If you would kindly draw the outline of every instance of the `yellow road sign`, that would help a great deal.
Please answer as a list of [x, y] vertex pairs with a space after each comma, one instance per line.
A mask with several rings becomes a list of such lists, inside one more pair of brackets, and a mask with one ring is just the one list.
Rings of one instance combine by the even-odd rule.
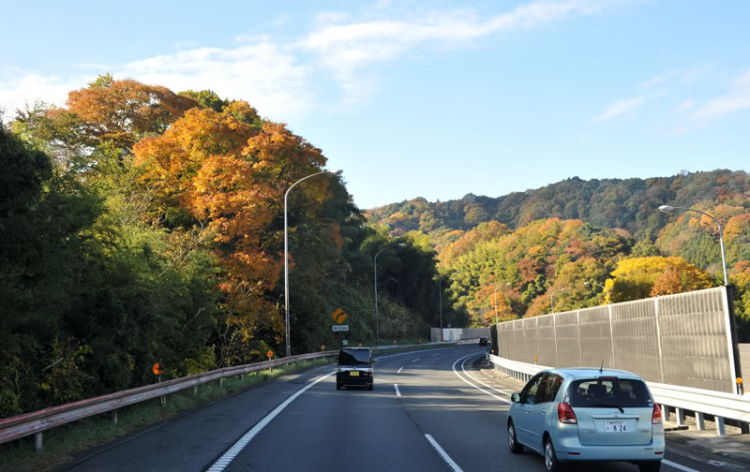
[[339, 308], [332, 314], [332, 318], [336, 323], [341, 324], [345, 322], [348, 317], [348, 316], [344, 311], [343, 309]]

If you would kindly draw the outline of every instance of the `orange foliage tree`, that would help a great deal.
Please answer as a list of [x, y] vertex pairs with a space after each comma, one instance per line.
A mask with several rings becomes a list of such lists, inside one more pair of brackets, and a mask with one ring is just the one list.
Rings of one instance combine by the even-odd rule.
[[[209, 108], [190, 110], [162, 135], [144, 139], [134, 146], [135, 163], [143, 168], [143, 181], [158, 191], [159, 211], [165, 214], [176, 208], [184, 214], [175, 220], [185, 225], [188, 217], [207, 226], [214, 235], [215, 248], [224, 268], [221, 288], [227, 295], [227, 307], [230, 314], [227, 324], [237, 328], [233, 335], [246, 342], [252, 339], [258, 329], [284, 330], [277, 306], [267, 295], [277, 282], [283, 259], [279, 253], [281, 236], [277, 222], [282, 210], [284, 191], [297, 179], [320, 170], [326, 161], [321, 151], [292, 133], [282, 124], [259, 121], [256, 110], [245, 102], [238, 101], [230, 104], [219, 113]], [[320, 203], [324, 198], [327, 181], [319, 178], [305, 187], [305, 195]]]

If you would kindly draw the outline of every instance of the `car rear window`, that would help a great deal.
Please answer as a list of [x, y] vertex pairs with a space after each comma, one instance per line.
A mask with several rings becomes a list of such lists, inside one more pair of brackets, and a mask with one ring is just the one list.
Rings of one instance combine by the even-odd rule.
[[566, 394], [566, 402], [573, 407], [587, 407], [591, 408], [615, 406], [625, 408], [652, 407], [654, 403], [644, 382], [636, 379], [623, 379], [611, 377], [604, 378], [577, 380], [571, 383]]
[[371, 351], [368, 349], [342, 349], [339, 353], [338, 365], [352, 365], [371, 364]]

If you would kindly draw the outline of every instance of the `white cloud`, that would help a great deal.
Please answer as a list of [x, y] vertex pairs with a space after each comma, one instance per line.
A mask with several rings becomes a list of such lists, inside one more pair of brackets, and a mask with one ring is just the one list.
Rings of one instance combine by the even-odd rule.
[[750, 68], [734, 81], [733, 88], [729, 93], [710, 100], [703, 106], [696, 110], [692, 115], [692, 119], [700, 121], [706, 121], [719, 118], [726, 114], [743, 110], [750, 109]]
[[696, 101], [692, 99], [688, 99], [684, 101], [681, 104], [676, 107], [675, 107], [673, 111], [677, 113], [683, 113], [688, 111], [694, 108], [696, 104]]
[[34, 73], [28, 73], [18, 78], [0, 81], [0, 108], [4, 108], [8, 115], [13, 115], [16, 109], [23, 109], [37, 101], [43, 101], [47, 103], [61, 105], [67, 100], [68, 92], [86, 85], [94, 77], [88, 76], [76, 76], [63, 79], [57, 76], [45, 76]]
[[621, 100], [615, 102], [611, 105], [602, 113], [596, 116], [592, 120], [595, 122], [603, 122], [628, 113], [635, 110], [640, 107], [645, 103], [645, 97], [639, 96]]
[[[485, 17], [464, 10], [423, 12], [417, 16], [399, 15], [384, 1], [376, 9], [360, 15], [376, 19], [361, 21], [351, 20], [351, 13], [335, 11], [316, 14], [309, 31], [292, 40], [274, 41], [270, 36], [261, 34], [244, 34], [235, 37], [236, 47], [221, 48], [201, 47], [186, 41], [175, 43], [175, 53], [151, 57], [128, 63], [98, 67], [94, 64], [77, 64], [75, 68], [83, 68], [93, 76], [47, 77], [24, 71], [16, 71], [12, 74], [0, 74], [0, 106], [13, 107], [19, 102], [42, 99], [62, 106], [68, 91], [83, 87], [96, 74], [111, 72], [118, 78], [132, 78], [147, 83], [163, 85], [175, 90], [212, 88], [221, 96], [248, 100], [264, 115], [279, 120], [290, 120], [311, 112], [315, 107], [314, 92], [311, 88], [312, 79], [329, 74], [342, 88], [344, 105], [371, 95], [379, 86], [379, 76], [367, 66], [392, 60], [417, 47], [437, 45], [459, 46], [476, 39], [490, 35], [535, 28], [577, 16], [596, 14], [610, 6], [628, 0], [570, 0], [550, 1], [542, 0], [525, 4], [503, 14]], [[283, 14], [271, 22], [271, 26], [290, 21], [289, 15]]]
[[612, 2], [604, 1], [599, 2], [571, 0], [558, 2], [536, 2], [520, 6], [508, 13], [492, 16], [484, 20], [474, 14], [461, 10], [428, 14], [412, 20], [383, 20], [343, 23], [345, 18], [338, 13], [319, 14], [316, 22], [319, 27], [298, 43], [303, 50], [317, 53], [322, 64], [332, 70], [334, 77], [348, 93], [359, 93], [371, 87], [372, 80], [361, 75], [361, 70], [373, 63], [394, 60], [397, 56], [425, 43], [457, 44], [494, 34], [539, 27], [545, 24], [571, 17], [597, 13]]
[[308, 113], [312, 108], [312, 95], [306, 87], [305, 80], [310, 72], [309, 67], [299, 63], [295, 56], [283, 48], [269, 42], [247, 45], [229, 49], [217, 48], [198, 48], [167, 55], [161, 55], [127, 64], [122, 72], [114, 75], [132, 77], [144, 82], [163, 85], [176, 91], [191, 89], [198, 90], [211, 88], [220, 95], [234, 99], [245, 99], [257, 108], [261, 114], [279, 120], [285, 120]]

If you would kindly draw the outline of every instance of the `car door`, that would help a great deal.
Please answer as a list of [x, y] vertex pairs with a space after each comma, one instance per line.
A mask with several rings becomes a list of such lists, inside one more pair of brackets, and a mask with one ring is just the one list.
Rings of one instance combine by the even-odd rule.
[[528, 433], [529, 446], [541, 451], [543, 447], [542, 439], [545, 428], [546, 420], [548, 412], [555, 406], [553, 402], [559, 388], [561, 382], [557, 381], [558, 375], [551, 373], [545, 373], [540, 380], [537, 390], [535, 400], [533, 404], [525, 405], [526, 409], [525, 413], [528, 422], [527, 435]]
[[513, 418], [516, 429], [516, 433], [518, 441], [523, 444], [532, 447], [532, 440], [533, 436], [530, 430], [533, 426], [533, 422], [530, 417], [531, 409], [536, 401], [539, 386], [544, 375], [543, 372], [534, 376], [525, 386], [521, 393], [518, 411], [518, 415]]

